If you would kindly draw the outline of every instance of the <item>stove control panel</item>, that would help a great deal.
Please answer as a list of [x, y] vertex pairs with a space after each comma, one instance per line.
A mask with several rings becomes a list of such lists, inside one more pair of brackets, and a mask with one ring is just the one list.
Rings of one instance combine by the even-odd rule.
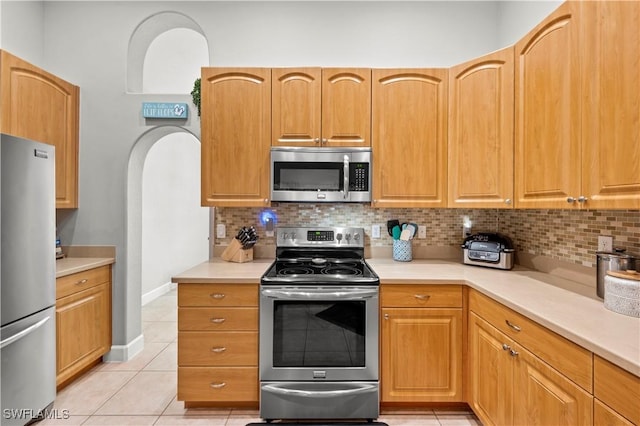
[[364, 248], [364, 228], [352, 227], [295, 227], [283, 226], [276, 229], [276, 245], [279, 247], [339, 247]]

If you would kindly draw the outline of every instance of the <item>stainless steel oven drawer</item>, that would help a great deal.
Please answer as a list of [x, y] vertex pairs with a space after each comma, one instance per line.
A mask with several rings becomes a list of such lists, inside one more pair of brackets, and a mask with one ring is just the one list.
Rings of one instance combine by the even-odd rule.
[[288, 419], [376, 419], [379, 414], [379, 386], [377, 381], [367, 382], [348, 381], [347, 382], [262, 382], [260, 390], [260, 417], [267, 420], [287, 418]]

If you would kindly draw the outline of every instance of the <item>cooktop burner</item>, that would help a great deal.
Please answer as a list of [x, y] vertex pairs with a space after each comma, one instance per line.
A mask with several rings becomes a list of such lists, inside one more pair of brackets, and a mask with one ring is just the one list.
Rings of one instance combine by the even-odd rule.
[[262, 277], [262, 284], [292, 283], [297, 284], [321, 284], [326, 283], [333, 284], [362, 283], [378, 284], [379, 280], [374, 271], [369, 267], [364, 258], [364, 230], [360, 228], [321, 228], [279, 227], [276, 232], [276, 260]]

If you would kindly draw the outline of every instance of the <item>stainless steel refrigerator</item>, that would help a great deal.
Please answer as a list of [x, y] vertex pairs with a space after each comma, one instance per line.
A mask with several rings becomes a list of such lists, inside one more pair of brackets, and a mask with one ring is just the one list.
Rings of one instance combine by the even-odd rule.
[[2, 425], [23, 425], [29, 423], [45, 410], [51, 407], [56, 395], [55, 287], [55, 152], [53, 146], [11, 136], [0, 133], [0, 180], [1, 186], [0, 209], [0, 224], [1, 234], [0, 257], [1, 338], [0, 348], [1, 416], [0, 421]]

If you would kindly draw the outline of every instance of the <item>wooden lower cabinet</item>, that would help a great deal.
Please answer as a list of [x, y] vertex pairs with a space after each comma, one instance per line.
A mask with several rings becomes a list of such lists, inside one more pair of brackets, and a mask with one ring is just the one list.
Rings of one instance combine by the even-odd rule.
[[[594, 412], [594, 420], [597, 414], [601, 418], [604, 416], [611, 418], [610, 422], [601, 424], [628, 424], [623, 422], [614, 422], [613, 419], [620, 417], [625, 419], [630, 424], [640, 425], [640, 378], [602, 358], [595, 356], [594, 363], [594, 393], [595, 401], [601, 401], [604, 407], [600, 406]], [[606, 407], [611, 412], [606, 415], [604, 413]]]
[[56, 384], [60, 388], [67, 384], [78, 375], [82, 373], [101, 359], [101, 357], [111, 349], [111, 272], [110, 265], [63, 277], [57, 279], [56, 322], [56, 357], [57, 373]]
[[177, 399], [191, 407], [210, 404], [235, 405], [257, 404], [259, 399], [258, 358], [258, 286], [251, 284], [201, 284], [181, 283], [178, 287], [178, 374]]
[[629, 421], [621, 415], [605, 404], [600, 401], [596, 398], [594, 398], [594, 409], [593, 424], [597, 426], [633, 426], [634, 424]]
[[381, 287], [381, 348], [380, 353], [381, 377], [381, 403], [463, 402], [462, 381], [462, 342], [463, 338], [462, 291], [460, 286], [436, 285], [390, 285]]
[[593, 399], [590, 394], [473, 312], [469, 313], [469, 404], [484, 425], [581, 425], [592, 424], [593, 415], [592, 410]]

